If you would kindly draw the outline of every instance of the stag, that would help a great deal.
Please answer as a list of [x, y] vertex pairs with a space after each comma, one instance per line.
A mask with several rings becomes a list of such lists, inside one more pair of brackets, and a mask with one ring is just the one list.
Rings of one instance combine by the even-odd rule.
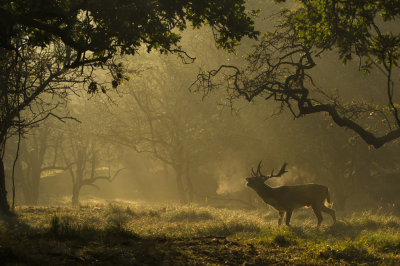
[[245, 185], [255, 190], [258, 195], [262, 198], [265, 203], [270, 205], [279, 211], [279, 216], [278, 225], [282, 224], [286, 212], [286, 225], [289, 226], [290, 221], [293, 211], [302, 207], [306, 206], [310, 207], [311, 206], [318, 220], [317, 228], [320, 226], [323, 220], [322, 212], [327, 213], [332, 216], [333, 221], [336, 222], [336, 215], [334, 210], [326, 206], [326, 202], [330, 203], [329, 189], [325, 186], [318, 184], [308, 184], [287, 186], [272, 187], [264, 183], [269, 179], [273, 177], [280, 177], [287, 172], [285, 169], [288, 163], [284, 163], [278, 174], [274, 175], [273, 170], [270, 176], [266, 176], [261, 173], [261, 160], [255, 173], [252, 167], [252, 176], [245, 179], [247, 182]]

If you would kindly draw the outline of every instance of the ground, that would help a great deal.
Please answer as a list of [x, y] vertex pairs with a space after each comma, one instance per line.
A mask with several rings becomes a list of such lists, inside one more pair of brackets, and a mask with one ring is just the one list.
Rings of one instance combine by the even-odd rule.
[[377, 213], [372, 210], [349, 213], [338, 213], [339, 222], [333, 223], [327, 215], [321, 228], [316, 228], [317, 221], [311, 209], [302, 209], [295, 213], [292, 219], [292, 227], [277, 227], [278, 213], [272, 210], [252, 210], [217, 208], [196, 205], [184, 206], [170, 204], [146, 206], [132, 203], [116, 204], [100, 204], [84, 203], [77, 207], [37, 207], [17, 206], [15, 216], [0, 218], [0, 257], [1, 265], [361, 265], [400, 265], [400, 218], [392, 213]]

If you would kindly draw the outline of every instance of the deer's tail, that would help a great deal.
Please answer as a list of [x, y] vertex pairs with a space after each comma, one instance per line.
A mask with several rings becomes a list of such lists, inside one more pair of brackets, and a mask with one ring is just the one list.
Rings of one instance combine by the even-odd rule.
[[329, 189], [328, 187], [327, 190], [327, 201], [330, 205], [331, 203]]

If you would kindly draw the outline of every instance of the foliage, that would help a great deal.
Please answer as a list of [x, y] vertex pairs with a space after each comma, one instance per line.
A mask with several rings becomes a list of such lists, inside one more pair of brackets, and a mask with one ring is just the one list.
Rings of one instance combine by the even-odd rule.
[[[280, 112], [287, 107], [296, 119], [310, 114], [319, 113], [328, 113], [337, 126], [350, 128], [367, 143], [377, 148], [400, 137], [399, 106], [394, 97], [394, 77], [399, 58], [400, 36], [389, 32], [384, 34], [385, 23], [399, 16], [398, 1], [336, 1], [326, 0], [322, 1], [304, 0], [298, 8], [291, 10], [283, 8], [276, 19], [280, 22], [275, 31], [265, 33], [260, 41], [246, 57], [247, 65], [244, 69], [225, 65], [214, 71], [202, 72], [198, 75], [197, 89], [208, 93], [223, 86], [227, 92], [227, 97], [231, 102], [239, 97], [254, 102], [257, 98], [272, 99], [281, 104]], [[355, 56], [366, 62], [359, 67], [368, 74], [374, 64], [386, 77], [381, 86], [384, 88], [381, 95], [387, 95], [386, 106], [379, 105], [363, 100], [353, 100], [347, 103], [342, 103], [338, 91], [335, 87], [324, 90], [315, 85], [313, 69], [318, 68], [318, 58], [330, 50], [336, 50], [344, 64]], [[225, 84], [215, 78], [220, 72], [225, 74]], [[372, 119], [383, 125], [378, 129], [370, 123]], [[379, 16], [383, 17], [383, 22], [378, 22]]]
[[[2, 1], [0, 8], [0, 14], [2, 18], [2, 26], [0, 47], [18, 53], [19, 48], [23, 46], [36, 47], [45, 47], [59, 40], [76, 51], [77, 55], [71, 62], [67, 62], [68, 66], [72, 68], [88, 64], [101, 65], [118, 54], [135, 54], [141, 45], [146, 44], [148, 51], [158, 48], [161, 53], [182, 52], [177, 45], [181, 37], [179, 33], [185, 30], [190, 22], [192, 28], [199, 28], [205, 25], [209, 26], [214, 30], [216, 43], [220, 47], [229, 51], [233, 50], [243, 36], [256, 37], [258, 33], [254, 29], [253, 22], [250, 17], [246, 14], [243, 0], [230, 0], [194, 2], [185, 0], [172, 2], [167, 0], [149, 1], [130, 0], [106, 1], [80, 0], [66, 1], [46, 0], [33, 1], [20, 0], [16, 1]], [[60, 61], [68, 60], [65, 55], [60, 55]]]
[[[375, 0], [355, 1], [348, 1], [326, 0], [322, 1], [310, 0], [300, 0], [301, 4], [305, 8], [298, 12], [291, 18], [291, 22], [296, 25], [301, 43], [309, 47], [314, 46], [321, 49], [328, 49], [337, 48], [339, 56], [343, 61], [344, 64], [355, 57], [367, 57], [365, 68], [368, 72], [374, 61], [388, 65], [392, 64], [397, 66], [397, 62], [400, 58], [399, 48], [400, 46], [400, 36], [390, 32], [384, 33], [383, 31], [382, 22], [388, 22], [393, 21], [398, 18], [400, 10], [400, 3], [398, 0], [392, 1], [379, 1]], [[281, 0], [275, 2], [285, 2]]]

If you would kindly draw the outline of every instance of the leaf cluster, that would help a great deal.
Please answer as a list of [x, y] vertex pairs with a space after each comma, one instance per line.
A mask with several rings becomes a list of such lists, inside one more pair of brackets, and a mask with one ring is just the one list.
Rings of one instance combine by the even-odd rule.
[[369, 73], [372, 64], [369, 58], [372, 57], [379, 63], [386, 60], [388, 64], [393, 64], [397, 66], [397, 62], [400, 58], [399, 47], [400, 49], [400, 35], [390, 32], [384, 33], [382, 27], [385, 22], [394, 21], [399, 18], [400, 12], [400, 1], [396, 0], [388, 0], [382, 1], [372, 0], [352, 1], [330, 0], [301, 0], [302, 7], [290, 21], [296, 25], [296, 28], [299, 32], [299, 40], [305, 45], [310, 47], [313, 46], [320, 49], [337, 49], [340, 58], [344, 64], [356, 57], [368, 57], [365, 66], [366, 74]]

